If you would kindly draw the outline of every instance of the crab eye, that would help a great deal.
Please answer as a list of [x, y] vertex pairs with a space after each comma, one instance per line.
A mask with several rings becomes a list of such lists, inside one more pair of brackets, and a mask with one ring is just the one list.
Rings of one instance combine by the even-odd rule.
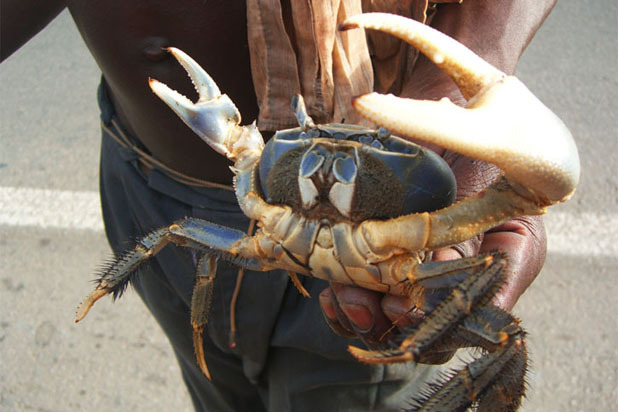
[[356, 177], [357, 173], [357, 167], [355, 162], [352, 157], [340, 157], [335, 159], [332, 170], [334, 175], [337, 180], [343, 183], [352, 183]]

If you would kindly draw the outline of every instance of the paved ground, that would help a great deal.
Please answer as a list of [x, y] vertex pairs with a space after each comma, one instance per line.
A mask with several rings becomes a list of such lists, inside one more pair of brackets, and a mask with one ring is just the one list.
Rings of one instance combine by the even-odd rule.
[[[133, 292], [117, 303], [102, 302], [83, 324], [73, 325], [74, 307], [88, 290], [92, 271], [109, 253], [101, 228], [97, 202], [98, 119], [94, 96], [99, 74], [66, 12], [41, 34], [0, 67], [0, 329], [0, 409], [4, 411], [34, 411], [190, 410], [190, 403], [166, 340]], [[555, 207], [547, 217], [551, 249], [543, 272], [515, 309], [529, 332], [532, 363], [529, 395], [523, 411], [606, 411], [618, 409], [617, 375], [618, 371], [617, 271], [618, 263], [616, 165], [618, 161], [617, 81], [618, 77], [618, 7], [613, 0], [589, 2], [561, 1], [522, 59], [517, 75], [550, 107], [564, 119], [579, 143], [583, 172], [581, 184], [572, 202]], [[69, 211], [56, 200], [65, 195], [77, 206]]]

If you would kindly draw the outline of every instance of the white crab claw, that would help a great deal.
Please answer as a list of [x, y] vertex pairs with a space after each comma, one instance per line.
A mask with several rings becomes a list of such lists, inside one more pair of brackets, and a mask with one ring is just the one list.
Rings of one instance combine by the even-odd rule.
[[364, 116], [380, 125], [400, 134], [433, 143], [468, 156], [496, 164], [504, 171], [508, 179], [532, 191], [539, 200], [550, 204], [565, 200], [572, 195], [579, 180], [580, 168], [578, 152], [570, 132], [561, 120], [532, 94], [516, 77], [508, 76], [492, 66], [457, 41], [426, 25], [398, 16], [380, 13], [371, 13], [352, 17], [343, 24], [342, 29], [360, 27], [378, 30], [393, 34], [417, 48], [447, 73], [456, 83], [468, 101], [464, 109], [445, 98], [440, 101], [421, 101], [371, 93], [355, 99], [354, 106]]
[[233, 157], [233, 147], [241, 119], [240, 113], [229, 97], [221, 92], [212, 78], [190, 57], [185, 53], [178, 49], [171, 47], [167, 49], [187, 71], [199, 95], [199, 100], [195, 103], [191, 102], [188, 98], [155, 79], [149, 79], [149, 84], [154, 93], [160, 98], [199, 136], [218, 152], [229, 157]]
[[221, 93], [216, 83], [204, 69], [188, 55], [181, 50], [174, 47], [170, 47], [166, 50], [172, 54], [183, 67], [189, 75], [199, 96], [199, 101], [204, 101], [219, 97]]

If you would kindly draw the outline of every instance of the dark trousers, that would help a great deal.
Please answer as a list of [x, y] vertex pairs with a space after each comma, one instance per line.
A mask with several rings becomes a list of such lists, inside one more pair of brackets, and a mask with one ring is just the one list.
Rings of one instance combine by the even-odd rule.
[[[410, 364], [382, 366], [371, 366], [358, 363], [346, 352], [347, 344], [363, 345], [335, 335], [326, 324], [320, 311], [317, 296], [327, 285], [324, 281], [303, 277], [303, 286], [313, 295], [312, 299], [303, 298], [288, 280], [287, 274], [281, 271], [245, 273], [236, 305], [237, 346], [232, 349], [229, 344], [230, 320], [230, 304], [237, 277], [237, 268], [225, 262], [219, 264], [208, 325], [204, 333], [204, 353], [213, 379], [210, 383], [201, 373], [195, 361], [190, 320], [190, 301], [195, 278], [196, 255], [191, 250], [169, 245], [141, 269], [133, 284], [171, 342], [181, 368], [183, 376], [197, 411], [342, 411], [401, 410], [422, 388], [421, 384], [435, 376], [435, 368]], [[246, 232], [250, 220], [242, 213], [232, 192], [221, 189], [195, 188], [181, 184], [155, 169], [146, 175], [137, 167], [137, 154], [132, 150], [121, 147], [104, 129], [102, 138], [100, 188], [107, 238], [116, 254], [133, 245], [132, 241], [145, 235], [155, 228], [166, 226], [178, 219], [192, 215]], [[111, 121], [116, 119], [103, 82], [99, 91], [102, 122], [113, 132], [117, 132]]]

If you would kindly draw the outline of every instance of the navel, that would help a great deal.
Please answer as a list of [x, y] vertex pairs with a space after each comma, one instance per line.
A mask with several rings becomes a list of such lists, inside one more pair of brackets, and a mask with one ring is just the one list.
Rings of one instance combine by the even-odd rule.
[[152, 36], [145, 39], [143, 43], [142, 53], [145, 58], [150, 61], [154, 62], [158, 62], [168, 58], [169, 55], [165, 49], [171, 45], [168, 38], [157, 36]]

